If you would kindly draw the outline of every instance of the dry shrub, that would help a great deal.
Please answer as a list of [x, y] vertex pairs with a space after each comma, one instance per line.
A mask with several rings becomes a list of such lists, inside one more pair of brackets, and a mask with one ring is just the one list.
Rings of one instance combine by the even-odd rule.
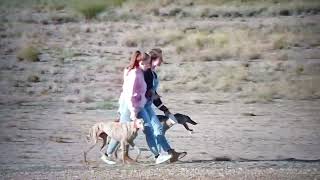
[[282, 16], [295, 15], [305, 13], [309, 13], [314, 14], [319, 12], [320, 10], [320, 5], [319, 1], [306, 0], [304, 1], [295, 0], [291, 1], [285, 1], [282, 3], [281, 3], [274, 5], [268, 7], [266, 14], [271, 15], [284, 15]]
[[272, 44], [272, 48], [276, 50], [277, 49], [286, 49], [290, 47], [291, 46], [290, 41], [288, 38], [290, 36], [286, 34], [275, 34], [270, 37], [270, 40]]
[[[247, 29], [241, 29], [225, 28], [210, 32], [195, 32], [187, 33], [184, 38], [176, 43], [176, 50], [178, 54], [185, 54], [190, 57], [186, 59], [196, 61], [199, 59], [205, 61], [221, 60], [230, 58], [235, 57], [243, 59], [257, 59], [261, 58], [260, 52], [264, 51], [268, 48], [267, 45], [263, 45], [258, 32]], [[196, 49], [197, 53], [193, 53]]]
[[239, 65], [235, 66], [224, 66], [217, 71], [217, 72], [213, 75], [217, 77], [216, 83], [214, 85], [216, 90], [229, 91], [231, 90], [236, 91], [241, 90], [241, 83], [247, 79], [248, 75], [248, 70], [246, 67]]
[[[264, 53], [269, 52], [273, 50], [288, 49], [299, 46], [312, 47], [320, 44], [319, 32], [320, 26], [314, 25], [305, 25], [299, 24], [291, 26], [284, 26], [276, 24], [266, 28], [261, 29], [259, 28], [241, 27], [237, 28], [231, 27], [226, 27], [218, 28], [213, 30], [209, 27], [191, 31], [185, 31], [177, 29], [172, 30], [168, 30], [156, 28], [149, 30], [141, 29], [128, 33], [123, 36], [122, 44], [129, 47], [147, 47], [152, 46], [169, 47], [175, 49], [176, 53], [188, 61], [216, 61], [233, 58], [245, 60], [253, 60], [262, 58]], [[282, 56], [275, 59], [285, 60], [289, 58]]]
[[251, 83], [247, 84], [243, 95], [248, 98], [253, 102], [269, 102], [275, 99], [289, 99], [298, 100], [307, 99], [320, 98], [320, 78], [316, 77], [312, 77], [307, 79], [301, 80], [303, 79], [291, 80], [284, 79], [274, 82], [269, 82]]
[[272, 101], [275, 97], [277, 93], [277, 91], [273, 84], [271, 83], [251, 83], [251, 89], [248, 96], [251, 98], [253, 98], [254, 101], [259, 102], [268, 102]]
[[80, 13], [87, 19], [92, 19], [96, 17], [99, 13], [103, 12], [106, 8], [110, 7], [119, 6], [125, 1], [123, 0], [107, 0], [109, 1], [103, 0], [89, 0], [91, 1], [83, 0], [72, 0], [71, 5], [76, 11]]
[[[132, 47], [143, 46], [141, 47], [148, 46], [165, 46], [177, 41], [183, 37], [183, 35], [182, 31], [176, 30], [162, 30], [150, 31], [146, 32], [146, 30], [138, 30], [140, 31], [130, 32], [126, 33], [123, 38], [122, 43], [124, 45], [128, 47]], [[140, 35], [143, 34], [143, 36]]]
[[287, 61], [289, 58], [288, 53], [283, 52], [279, 52], [278, 54], [277, 52], [275, 59], [278, 60], [283, 61]]
[[106, 9], [107, 5], [106, 1], [98, 0], [91, 1], [77, 0], [74, 5], [74, 9], [80, 13], [87, 19], [92, 19], [96, 17], [97, 15], [98, 14], [102, 12]]
[[227, 91], [237, 91], [241, 89], [242, 83], [246, 81], [248, 74], [248, 69], [241, 65], [225, 65], [211, 66], [207, 63], [195, 63], [191, 62], [181, 66], [166, 66], [166, 68], [159, 71], [159, 76], [162, 81], [166, 81], [166, 89], [177, 89], [174, 91], [185, 90], [200, 92], [209, 92], [217, 90], [226, 92]]
[[37, 47], [33, 44], [26, 44], [17, 52], [17, 56], [18, 60], [23, 61], [21, 60], [26, 60], [32, 62], [40, 61], [39, 60], [39, 58], [40, 52]]
[[228, 49], [224, 48], [219, 49], [215, 48], [217, 49], [207, 49], [200, 51], [199, 52], [199, 53], [194, 56], [193, 55], [189, 56], [189, 59], [192, 61], [220, 61], [225, 59], [229, 59], [232, 58], [232, 55]]
[[165, 7], [175, 2], [174, 0], [137, 0], [131, 0], [123, 3], [123, 9], [127, 10], [128, 11], [132, 12], [132, 10], [136, 10], [133, 12], [144, 12], [151, 13], [158, 9], [160, 7]]
[[319, 98], [320, 96], [320, 78], [318, 77], [308, 77], [310, 78], [292, 80], [280, 81], [276, 84], [276, 88], [280, 96], [284, 98], [293, 99], [308, 99]]
[[40, 80], [39, 76], [35, 75], [31, 75], [29, 76], [28, 76], [27, 80], [28, 82], [32, 82], [37, 83], [35, 82], [40, 82]]
[[153, 43], [154, 41], [151, 33], [145, 33], [143, 34], [145, 35], [141, 36], [142, 31], [139, 31], [135, 32], [130, 32], [126, 33], [122, 39], [122, 45], [129, 47], [137, 47], [153, 45], [152, 41]]
[[117, 101], [99, 101], [101, 102], [97, 102], [96, 107], [98, 109], [109, 110], [113, 110], [117, 108]]
[[276, 1], [270, 0], [247, 0], [243, 1], [227, 0], [202, 0], [194, 2], [195, 5], [191, 7], [186, 6], [187, 4], [184, 5], [184, 10], [193, 17], [211, 18], [222, 17], [235, 17], [233, 18], [241, 17], [264, 16], [285, 16], [303, 14], [315, 14], [319, 13], [320, 9], [320, 1], [307, 0], [303, 1], [299, 0], [291, 0], [293, 1], [285, 0]]

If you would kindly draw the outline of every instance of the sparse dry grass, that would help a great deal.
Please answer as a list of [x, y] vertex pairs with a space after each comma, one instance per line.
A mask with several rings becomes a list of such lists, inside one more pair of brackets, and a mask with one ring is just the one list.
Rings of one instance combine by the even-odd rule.
[[190, 2], [184, 1], [184, 3], [177, 3], [176, 6], [182, 9], [186, 17], [216, 18], [217, 17], [235, 17], [233, 18], [242, 17], [265, 16], [285, 16], [303, 14], [314, 14], [319, 13], [320, 7], [320, 3], [316, 1], [309, 0], [305, 1], [295, 0], [291, 1], [285, 0], [276, 1], [270, 0], [257, 0], [247, 1], [225, 0], [205, 0], [203, 1], [197, 1], [190, 5]]
[[150, 16], [189, 18], [189, 17], [196, 18], [205, 18], [228, 17], [234, 18], [241, 17], [266, 16], [285, 16], [303, 14], [316, 14], [320, 12], [320, 2], [309, 0], [304, 1], [298, 0], [289, 1], [285, 0], [276, 1], [272, 0], [253, 0], [247, 1], [225, 0], [202, 0], [193, 2], [186, 0], [181, 1], [165, 0], [157, 0], [153, 1], [145, 0], [140, 1], [136, 0], [130, 0], [124, 2], [120, 12], [125, 14], [129, 13], [139, 16], [147, 14]]
[[275, 99], [293, 99], [298, 100], [305, 99], [320, 98], [320, 78], [315, 74], [307, 76], [304, 75], [308, 69], [302, 65], [284, 65], [281, 63], [271, 63], [268, 65], [264, 63], [252, 67], [239, 63], [227, 65], [228, 64], [222, 64], [214, 66], [210, 65], [210, 62], [203, 62], [199, 63], [193, 62], [189, 62], [179, 66], [171, 65], [166, 65], [166, 69], [160, 69], [159, 76], [161, 79], [161, 92], [173, 92], [177, 93], [182, 92], [189, 92], [204, 93], [208, 94], [208, 98], [211, 98], [210, 94], [225, 93], [233, 94], [237, 97], [247, 99], [250, 103], [259, 102], [269, 102]]
[[[223, 64], [227, 61], [236, 61], [240, 60], [247, 61], [280, 61], [285, 62], [290, 61], [293, 55], [290, 51], [312, 48], [319, 48], [320, 42], [320, 25], [299, 21], [295, 24], [277, 24], [278, 21], [255, 25], [250, 22], [236, 23], [231, 26], [218, 23], [216, 27], [211, 24], [204, 25], [198, 22], [193, 25], [183, 23], [171, 24], [165, 24], [155, 16], [151, 18], [147, 14], [138, 21], [126, 25], [130, 31], [123, 30], [120, 23], [105, 31], [106, 37], [112, 39], [113, 31], [117, 32], [116, 44], [122, 44], [125, 48], [130, 47], [147, 49], [151, 47], [162, 47], [168, 54], [168, 48], [175, 65], [166, 65], [165, 69], [161, 68], [159, 76], [163, 82], [162, 91], [178, 91], [182, 89], [199, 93], [221, 92], [226, 93], [235, 93], [245, 97], [251, 96], [258, 100], [269, 101], [275, 98], [291, 98], [318, 97], [318, 87], [313, 84], [318, 81], [314, 79], [304, 80], [290, 80], [288, 84], [283, 79], [287, 80], [290, 75], [288, 69], [276, 70], [276, 67], [267, 68], [252, 74], [251, 67]], [[260, 5], [252, 1], [241, 1], [241, 7], [236, 7], [237, 1], [199, 1], [193, 4], [185, 1], [158, 0], [154, 1], [118, 1], [123, 4], [121, 13], [116, 9], [111, 10], [119, 14], [120, 20], [125, 17], [120, 15], [130, 15], [130, 9], [137, 8], [133, 16], [143, 12], [153, 11], [156, 7], [160, 12], [186, 6], [196, 13], [201, 13], [204, 3], [209, 3], [204, 18], [210, 15], [210, 5], [214, 5], [221, 10], [217, 13], [236, 12], [244, 13], [252, 7], [256, 10], [263, 9], [263, 12], [273, 13], [282, 9], [290, 1], [279, 1], [280, 5], [269, 2]], [[38, 45], [29, 44], [18, 52], [17, 58], [37, 62], [40, 53]], [[74, 30], [70, 31], [68, 39], [72, 45], [82, 48], [83, 39], [75, 38], [77, 33], [82, 38], [84, 31], [74, 24]], [[54, 56], [59, 58], [63, 61], [72, 61], [76, 54], [69, 48], [59, 48]], [[307, 72], [306, 68], [301, 66], [290, 69], [290, 73], [294, 72], [293, 77], [302, 76]], [[94, 44], [103, 44], [94, 40], [94, 30], [90, 27], [85, 36], [91, 39], [86, 42]], [[97, 4], [104, 9], [92, 10], [93, 15], [83, 15], [87, 18], [94, 18], [100, 12], [106, 12], [104, 8], [109, 5]], [[289, 11], [303, 6], [312, 5], [311, 1], [306, 1], [291, 6], [287, 6]], [[304, 58], [315, 59], [319, 58], [319, 51], [312, 51]], [[111, 70], [107, 70], [111, 73], [118, 73], [117, 69], [123, 65], [121, 61]], [[58, 11], [69, 7], [69, 5], [59, 7], [57, 2], [57, 6], [51, 11]], [[28, 38], [42, 39], [37, 37], [39, 33], [35, 31]], [[262, 7], [267, 3], [272, 4], [266, 10]], [[76, 78], [69, 82], [83, 82]], [[82, 2], [78, 4], [90, 8]], [[158, 23], [146, 21], [146, 19], [153, 20]], [[220, 64], [212, 68], [213, 63]], [[184, 63], [178, 67], [177, 63]], [[165, 19], [171, 17], [161, 16]], [[231, 6], [227, 10], [227, 4]], [[109, 28], [108, 25], [102, 28]], [[115, 66], [114, 61], [111, 66]], [[41, 41], [46, 42], [43, 38]], [[145, 22], [145, 25], [140, 22]]]
[[[178, 54], [188, 61], [209, 61], [224, 60], [234, 58], [244, 60], [265, 59], [264, 54], [275, 50], [288, 49], [296, 47], [317, 47], [320, 43], [319, 25], [305, 25], [299, 24], [292, 26], [281, 26], [276, 24], [264, 29], [257, 28], [241, 27], [242, 28], [227, 27], [219, 28], [214, 30], [206, 29], [191, 31], [185, 31], [177, 29], [169, 30], [158, 29], [152, 30], [139, 30], [130, 32], [123, 36], [122, 44], [128, 47], [148, 47], [152, 46], [169, 47], [175, 48], [177, 54]], [[287, 58], [281, 55], [280, 59], [286, 60]]]
[[305, 79], [294, 79], [287, 81], [281, 81], [277, 82], [276, 87], [276, 89], [280, 97], [282, 97], [292, 99], [307, 99], [320, 98], [320, 78], [318, 77], [312, 76]]
[[81, 15], [86, 19], [95, 19], [98, 14], [103, 12], [107, 10], [108, 8], [112, 8], [121, 6], [124, 0], [89, 0], [91, 1], [84, 0], [69, 0], [65, 1], [53, 0], [48, 1], [44, 0], [27, 0], [22, 3], [18, 0], [14, 0], [10, 1], [9, 0], [5, 0], [0, 2], [0, 8], [27, 8], [33, 11], [40, 12], [52, 12], [56, 13], [60, 11], [66, 12], [69, 14], [64, 14], [61, 18], [67, 19], [67, 22], [74, 21], [75, 17], [74, 16], [74, 12], [78, 12]]
[[320, 98], [320, 85], [319, 87], [320, 79], [317, 77], [312, 77], [307, 79], [301, 80], [287, 80], [283, 79], [275, 82], [267, 82], [251, 83], [246, 87], [245, 92], [241, 95], [248, 98], [250, 102], [269, 102], [275, 99], [289, 99], [298, 100], [309, 99]]
[[239, 87], [241, 86], [241, 83], [245, 82], [248, 76], [248, 72], [247, 68], [241, 65], [226, 65], [210, 66], [209, 64], [189, 63], [178, 67], [176, 66], [166, 66], [166, 68], [159, 71], [159, 76], [165, 83], [164, 87], [165, 91], [183, 91], [187, 90], [197, 92], [210, 92], [221, 91], [226, 92], [239, 91]]
[[[22, 3], [18, 0], [4, 0], [0, 2], [0, 8], [4, 9], [11, 8], [28, 8], [38, 12], [55, 12], [66, 11], [71, 14], [67, 19], [75, 19], [73, 13], [75, 11], [79, 13], [86, 19], [95, 19], [97, 15], [104, 12], [106, 13], [106, 17], [99, 19], [102, 21], [138, 20], [142, 18], [153, 16], [154, 17], [163, 17], [167, 18], [174, 17], [185, 18], [183, 17], [200, 18], [233, 17], [273, 16], [284, 16], [302, 14], [318, 14], [320, 11], [320, 1], [306, 0], [307, 1], [295, 0], [291, 1], [287, 0], [281, 0], [277, 1], [271, 0], [251, 0], [247, 1], [225, 0], [202, 0], [194, 2], [187, 0], [180, 1], [168, 0], [156, 0], [152, 1], [148, 0], [93, 0], [89, 1], [85, 0], [69, 0], [65, 1], [53, 0], [49, 1], [43, 0], [27, 0]], [[117, 13], [108, 13], [111, 11], [116, 12]], [[64, 15], [65, 19], [68, 15]]]

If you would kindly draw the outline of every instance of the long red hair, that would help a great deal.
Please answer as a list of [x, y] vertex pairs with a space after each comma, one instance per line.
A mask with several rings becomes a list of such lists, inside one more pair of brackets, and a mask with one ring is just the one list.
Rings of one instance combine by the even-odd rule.
[[127, 66], [127, 68], [129, 71], [135, 68], [138, 68], [139, 66], [139, 62], [142, 61], [146, 60], [147, 59], [149, 55], [145, 53], [141, 53], [140, 51], [135, 51], [131, 56], [129, 66]]

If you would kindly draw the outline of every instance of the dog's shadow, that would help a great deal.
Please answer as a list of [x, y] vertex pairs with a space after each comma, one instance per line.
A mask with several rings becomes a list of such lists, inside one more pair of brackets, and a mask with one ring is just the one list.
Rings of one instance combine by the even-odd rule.
[[229, 157], [215, 157], [217, 158], [202, 160], [204, 159], [197, 159], [188, 161], [184, 161], [182, 162], [181, 160], [181, 163], [187, 164], [200, 163], [208, 164], [212, 163], [221, 162], [226, 162], [235, 161], [233, 160]]
[[196, 160], [184, 161], [182, 162], [187, 164], [198, 163], [208, 163], [206, 164], [221, 162], [292, 162], [309, 163], [316, 163], [320, 162], [320, 159], [302, 159], [292, 158], [274, 159], [248, 159], [242, 158], [232, 159], [229, 157], [217, 157], [212, 159], [206, 160], [200, 160], [202, 159]]

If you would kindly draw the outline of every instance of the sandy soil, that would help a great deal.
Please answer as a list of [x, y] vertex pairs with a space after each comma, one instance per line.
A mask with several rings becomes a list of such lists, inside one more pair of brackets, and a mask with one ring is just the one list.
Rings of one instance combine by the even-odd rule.
[[[117, 101], [121, 88], [121, 70], [125, 63], [132, 48], [118, 47], [117, 38], [123, 34], [123, 29], [136, 27], [137, 23], [107, 23], [91, 22], [89, 23], [70, 23], [59, 25], [51, 25], [33, 24], [39, 32], [51, 34], [47, 42], [50, 46], [61, 46], [82, 53], [77, 56], [65, 59], [63, 63], [59, 59], [59, 54], [55, 54], [49, 49], [44, 50], [38, 63], [18, 62], [13, 53], [8, 50], [15, 46], [16, 40], [4, 40], [9, 42], [1, 52], [0, 139], [0, 167], [1, 179], [175, 179], [179, 178], [184, 179], [320, 179], [320, 99], [293, 100], [278, 99], [265, 103], [251, 103], [243, 99], [239, 99], [228, 93], [218, 94], [220, 100], [209, 99], [206, 93], [183, 91], [179, 88], [179, 93], [171, 92], [162, 92], [163, 100], [173, 112], [186, 114], [199, 124], [193, 127], [195, 132], [191, 135], [179, 124], [168, 131], [167, 136], [172, 146], [178, 151], [187, 151], [188, 155], [176, 164], [154, 165], [147, 148], [143, 134], [140, 133], [136, 141], [143, 149], [141, 161], [135, 165], [123, 165], [110, 166], [103, 163], [99, 158], [98, 149], [94, 149], [89, 156], [90, 162], [88, 166], [83, 163], [83, 151], [88, 145], [85, 140], [89, 127], [96, 122], [114, 120], [117, 116], [116, 111]], [[86, 32], [88, 27], [102, 30], [106, 37], [101, 46], [96, 44], [102, 38], [95, 33]], [[260, 23], [295, 21], [287, 17], [265, 19]], [[244, 23], [243, 21], [234, 22], [221, 20], [216, 22], [215, 26], [225, 26]], [[27, 75], [38, 74], [41, 82], [34, 83], [26, 81]], [[171, 64], [176, 56], [168, 54], [166, 57]], [[259, 18], [251, 18], [246, 21], [250, 25], [252, 21], [261, 22]], [[76, 33], [72, 38], [67, 32], [71, 29]], [[180, 24], [189, 24], [188, 20]], [[24, 25], [24, 30], [31, 25]]]
[[[123, 165], [109, 166], [99, 160], [97, 148], [89, 154], [90, 163], [87, 167], [83, 162], [82, 152], [87, 146], [84, 139], [88, 127], [95, 122], [101, 120], [109, 120], [105, 117], [115, 117], [112, 110], [108, 111], [86, 110], [82, 112], [78, 107], [72, 107], [57, 103], [26, 103], [21, 105], [1, 106], [2, 124], [1, 140], [1, 167], [4, 177], [17, 179], [32, 178], [64, 178], [78, 179], [112, 177], [118, 179], [134, 178], [151, 179], [175, 179], [179, 177], [190, 179], [210, 179], [214, 177], [224, 179], [234, 178], [239, 179], [247, 178], [252, 179], [260, 178], [265, 179], [319, 179], [319, 124], [318, 120], [319, 114], [318, 102], [305, 101], [297, 103], [279, 101], [269, 104], [250, 105], [233, 103], [196, 105], [192, 104], [185, 104], [178, 107], [172, 107], [175, 111], [188, 114], [199, 123], [195, 128], [195, 134], [189, 135], [182, 126], [175, 126], [167, 133], [171, 143], [177, 150], [189, 152], [187, 156], [180, 162], [174, 164], [154, 166], [143, 137], [141, 133], [136, 141], [143, 149], [142, 157], [138, 165], [122, 166]], [[223, 157], [228, 157], [232, 161], [218, 161]], [[246, 116], [248, 112], [253, 113], [258, 116]], [[187, 110], [197, 106], [191, 111]]]

